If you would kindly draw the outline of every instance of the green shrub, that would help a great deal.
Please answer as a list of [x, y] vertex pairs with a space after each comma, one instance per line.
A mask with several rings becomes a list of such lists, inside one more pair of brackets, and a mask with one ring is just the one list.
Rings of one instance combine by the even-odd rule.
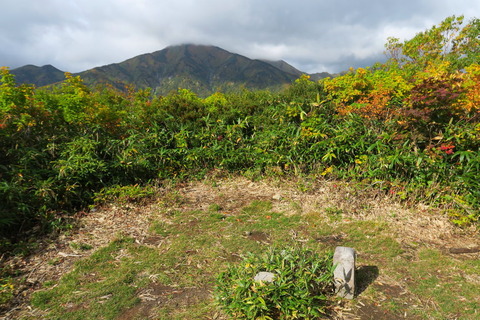
[[[275, 248], [260, 256], [251, 254], [247, 255], [239, 264], [229, 266], [227, 270], [218, 276], [215, 297], [222, 309], [232, 316], [241, 319], [312, 319], [327, 314], [329, 297], [333, 292], [333, 270], [332, 257], [330, 253], [321, 255], [302, 248], [295, 247], [283, 249]], [[273, 282], [254, 281], [255, 275], [261, 271], [270, 272], [276, 274]]]

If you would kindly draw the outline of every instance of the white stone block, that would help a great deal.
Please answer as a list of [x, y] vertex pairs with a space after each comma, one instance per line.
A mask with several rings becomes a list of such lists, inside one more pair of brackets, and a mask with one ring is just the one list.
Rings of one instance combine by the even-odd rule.
[[338, 296], [348, 299], [353, 299], [355, 292], [355, 266], [356, 254], [354, 248], [344, 247], [337, 247], [334, 254], [333, 260], [333, 264], [336, 265], [334, 272], [335, 291]]

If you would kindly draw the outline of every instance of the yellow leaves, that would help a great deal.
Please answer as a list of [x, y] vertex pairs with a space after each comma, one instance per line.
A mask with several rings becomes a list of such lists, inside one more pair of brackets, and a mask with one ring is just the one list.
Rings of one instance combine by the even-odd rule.
[[367, 71], [363, 68], [358, 68], [357, 71], [357, 76], [362, 77], [366, 75], [367, 73]]
[[478, 64], [476, 63], [471, 65], [467, 67], [466, 66], [466, 70], [467, 74], [475, 75], [476, 76], [480, 76], [480, 64]]
[[325, 176], [333, 171], [334, 168], [335, 167], [331, 166], [327, 168], [320, 174], [323, 176]]
[[360, 155], [359, 157], [355, 159], [355, 163], [360, 165], [361, 164], [366, 163], [368, 160], [368, 156], [366, 155]]
[[425, 74], [427, 77], [432, 78], [430, 77], [437, 78], [442, 78], [446, 75], [450, 73], [449, 68], [450, 70], [451, 63], [448, 61], [439, 61], [441, 62], [428, 61], [428, 62], [424, 71], [425, 72], [419, 73], [421, 74]]
[[332, 79], [325, 79], [323, 82], [325, 91], [327, 92], [327, 98], [332, 101], [336, 103], [343, 103], [347, 104], [354, 101], [366, 92], [371, 85], [370, 80], [366, 76], [368, 72], [364, 69], [359, 69], [356, 73], [352, 72], [339, 77]]
[[[1, 287], [0, 285], [0, 290], [14, 290], [14, 288], [13, 284], [9, 283], [7, 283], [3, 284]], [[0, 280], [2, 280], [1, 278]]]
[[466, 68], [466, 72], [462, 76], [463, 81], [459, 84], [464, 91], [462, 95], [455, 104], [454, 106], [459, 112], [464, 111], [468, 113], [474, 112], [478, 112], [480, 109], [480, 64], [472, 64]]

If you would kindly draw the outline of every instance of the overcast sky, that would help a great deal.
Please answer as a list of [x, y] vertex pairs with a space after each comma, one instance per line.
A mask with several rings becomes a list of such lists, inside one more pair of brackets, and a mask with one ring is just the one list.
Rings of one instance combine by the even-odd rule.
[[28, 64], [41, 65], [51, 64], [63, 71], [76, 72], [107, 64], [120, 62], [140, 54], [157, 51], [171, 45], [189, 43], [213, 45], [252, 58], [284, 60], [304, 72], [338, 72], [353, 67], [364, 67], [384, 59], [384, 44], [389, 36], [407, 39], [453, 15], [463, 15], [468, 19], [475, 17], [480, 18], [480, 1], [476, 0], [243, 0], [0, 0], [0, 66], [7, 66], [11, 69]]

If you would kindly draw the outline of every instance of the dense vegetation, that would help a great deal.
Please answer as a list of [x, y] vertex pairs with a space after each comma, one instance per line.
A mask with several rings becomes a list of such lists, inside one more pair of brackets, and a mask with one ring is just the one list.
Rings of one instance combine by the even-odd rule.
[[1, 69], [0, 90], [0, 233], [5, 239], [35, 227], [51, 227], [61, 222], [66, 213], [85, 208], [101, 195], [128, 185], [144, 186], [164, 179], [198, 177], [217, 169], [254, 176], [265, 174], [305, 174], [327, 178], [356, 180], [363, 185], [381, 189], [402, 199], [434, 203], [445, 208], [457, 224], [471, 223], [479, 218], [480, 122], [480, 20], [463, 21], [463, 17], [450, 17], [438, 25], [404, 42], [391, 38], [386, 44], [389, 61], [364, 69], [352, 70], [343, 76], [314, 82], [303, 76], [281, 93], [247, 90], [230, 94], [217, 93], [203, 99], [185, 88], [164, 96], [154, 96], [150, 90], [127, 89], [119, 91], [111, 87], [89, 88], [79, 78], [67, 74], [62, 84], [53, 88], [36, 88], [26, 85], [17, 86], [13, 75], [5, 68]]

